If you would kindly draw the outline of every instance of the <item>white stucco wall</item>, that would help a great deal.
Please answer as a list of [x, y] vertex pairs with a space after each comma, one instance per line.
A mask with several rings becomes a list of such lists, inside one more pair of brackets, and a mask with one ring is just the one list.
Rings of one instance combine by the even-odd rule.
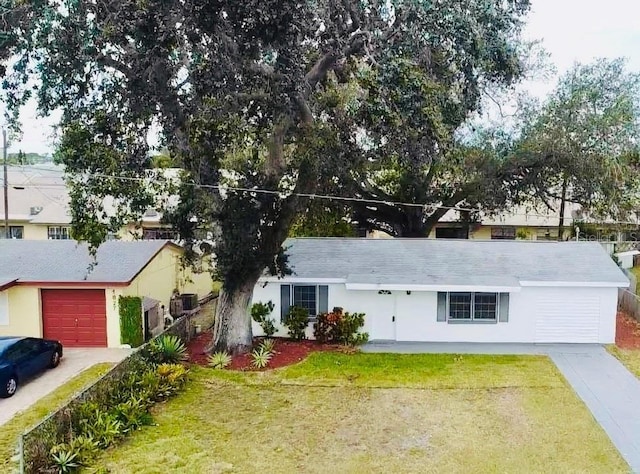
[[[476, 324], [454, 324], [437, 321], [437, 292], [412, 291], [410, 295], [403, 291], [393, 291], [391, 295], [380, 295], [377, 291], [363, 290], [346, 290], [345, 284], [329, 284], [328, 301], [329, 310], [338, 305], [351, 312], [364, 312], [366, 316], [364, 331], [369, 333], [371, 339], [395, 339], [399, 341], [470, 342], [536, 342], [536, 321], [539, 307], [558, 308], [557, 312], [547, 317], [564, 319], [558, 322], [558, 332], [555, 336], [569, 343], [578, 331], [570, 329], [581, 326], [581, 311], [592, 308], [599, 313], [599, 325], [594, 340], [588, 342], [612, 343], [615, 339], [615, 326], [617, 303], [617, 288], [533, 287], [522, 287], [520, 292], [510, 293], [509, 322]], [[277, 336], [287, 336], [286, 328], [280, 326], [280, 285], [287, 281], [256, 285], [252, 302], [273, 302], [275, 306], [272, 315], [278, 328]], [[253, 330], [255, 335], [262, 335], [261, 328], [254, 321]], [[307, 335], [312, 338], [312, 328], [310, 323]], [[390, 320], [395, 315], [395, 324]]]

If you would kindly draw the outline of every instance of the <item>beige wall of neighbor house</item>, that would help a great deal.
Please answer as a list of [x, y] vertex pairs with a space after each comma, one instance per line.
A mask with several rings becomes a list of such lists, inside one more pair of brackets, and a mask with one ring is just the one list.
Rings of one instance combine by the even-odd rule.
[[0, 335], [5, 336], [25, 336], [42, 337], [42, 325], [40, 305], [40, 295], [38, 287], [20, 286], [14, 286], [1, 292], [7, 294], [9, 319], [8, 325], [0, 325]]
[[159, 253], [134, 279], [129, 286], [122, 289], [122, 296], [144, 296], [158, 300], [168, 308], [170, 299], [175, 288], [180, 293], [196, 293], [201, 298], [212, 291], [213, 281], [209, 270], [198, 274], [189, 268], [182, 268], [181, 261], [181, 250], [171, 246], [166, 246]]
[[123, 291], [125, 288], [120, 287], [118, 288], [106, 288], [105, 292], [106, 307], [107, 343], [108, 347], [119, 347], [121, 344], [120, 321], [119, 310], [119, 297], [123, 295]]
[[48, 226], [44, 225], [26, 224], [24, 226], [24, 239], [31, 240], [48, 240]]

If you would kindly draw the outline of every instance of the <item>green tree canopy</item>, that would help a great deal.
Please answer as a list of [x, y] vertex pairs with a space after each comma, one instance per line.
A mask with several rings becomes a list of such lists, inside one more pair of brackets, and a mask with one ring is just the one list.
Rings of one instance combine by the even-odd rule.
[[517, 173], [524, 178], [519, 191], [552, 207], [555, 202], [560, 202], [560, 227], [559, 238], [562, 238], [565, 202], [577, 203], [596, 216], [622, 220], [638, 207], [638, 167], [640, 163], [638, 153], [638, 140], [640, 136], [640, 75], [627, 72], [624, 59], [611, 60], [601, 59], [589, 64], [577, 64], [560, 79], [554, 91], [540, 107], [526, 110], [523, 129], [515, 147]]

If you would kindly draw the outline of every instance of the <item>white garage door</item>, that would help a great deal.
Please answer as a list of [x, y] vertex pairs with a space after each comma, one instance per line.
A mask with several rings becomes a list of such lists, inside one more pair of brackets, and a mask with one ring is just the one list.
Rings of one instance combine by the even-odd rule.
[[584, 295], [577, 299], [568, 299], [561, 291], [555, 292], [550, 292], [539, 298], [536, 307], [535, 341], [539, 343], [597, 343], [599, 338], [600, 301], [598, 295]]

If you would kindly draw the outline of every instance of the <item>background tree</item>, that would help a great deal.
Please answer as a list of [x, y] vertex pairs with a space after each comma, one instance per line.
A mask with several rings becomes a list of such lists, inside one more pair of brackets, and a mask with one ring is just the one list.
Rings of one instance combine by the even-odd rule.
[[[346, 114], [331, 97], [337, 85], [355, 80], [362, 66], [376, 71], [377, 88], [394, 77], [388, 69], [407, 62], [409, 70], [433, 64], [443, 71], [449, 70], [458, 87], [474, 89], [475, 70], [479, 68], [489, 77], [506, 77], [505, 71], [518, 69], [506, 44], [528, 6], [527, 0], [446, 0], [435, 4], [405, 0], [324, 0], [306, 1], [272, 0], [223, 1], [183, 0], [114, 0], [104, 2], [41, 0], [28, 4], [28, 14], [9, 27], [19, 38], [8, 46], [21, 56], [4, 88], [16, 107], [24, 98], [31, 78], [38, 77], [37, 95], [40, 111], [46, 114], [59, 107], [62, 111], [62, 138], [57, 158], [66, 166], [70, 188], [74, 235], [97, 246], [110, 231], [132, 216], [143, 212], [155, 200], [148, 184], [157, 176], [146, 171], [149, 166], [147, 137], [153, 126], [160, 130], [162, 142], [184, 173], [180, 181], [180, 204], [161, 209], [189, 246], [199, 227], [209, 227], [214, 234], [216, 271], [223, 284], [218, 303], [213, 344], [217, 350], [244, 351], [251, 346], [251, 327], [248, 307], [255, 283], [266, 268], [273, 273], [287, 272], [282, 244], [298, 214], [308, 203], [297, 193], [313, 193], [319, 184], [359, 159], [354, 139], [366, 117], [348, 121], [340, 116]], [[102, 203], [108, 196], [119, 212], [106, 216]], [[415, 107], [428, 107], [445, 98], [432, 94]], [[421, 132], [419, 126], [397, 127], [398, 135]], [[475, 93], [462, 94], [472, 104]], [[402, 109], [411, 105], [397, 98]]]
[[561, 78], [549, 98], [538, 108], [526, 110], [521, 135], [515, 146], [517, 173], [523, 177], [521, 191], [542, 202], [551, 209], [559, 211], [558, 239], [563, 240], [565, 222], [566, 202], [575, 203], [594, 215], [605, 218], [624, 220], [638, 205], [638, 142], [640, 127], [640, 75], [629, 73], [622, 59], [611, 60], [601, 59], [591, 64], [577, 64]]
[[[421, 36], [406, 35], [387, 48], [375, 64], [358, 62], [354, 82], [345, 87], [344, 111], [336, 120], [351, 121], [350, 128], [360, 130], [354, 138], [359, 164], [342, 177], [346, 192], [364, 199], [362, 203], [355, 203], [355, 219], [364, 226], [385, 231], [395, 236], [425, 237], [450, 208], [458, 207], [492, 210], [504, 207], [509, 197], [505, 179], [504, 156], [487, 144], [471, 145], [462, 143], [457, 133], [473, 113], [479, 110], [486, 88], [507, 88], [523, 75], [528, 46], [519, 39], [522, 16], [529, 6], [526, 2], [507, 3], [486, 8], [486, 3], [466, 4], [471, 11], [465, 28], [453, 29], [448, 19], [419, 12], [411, 19], [425, 34]], [[428, 205], [423, 207], [400, 205], [396, 202]], [[374, 205], [365, 200], [384, 201]]]

